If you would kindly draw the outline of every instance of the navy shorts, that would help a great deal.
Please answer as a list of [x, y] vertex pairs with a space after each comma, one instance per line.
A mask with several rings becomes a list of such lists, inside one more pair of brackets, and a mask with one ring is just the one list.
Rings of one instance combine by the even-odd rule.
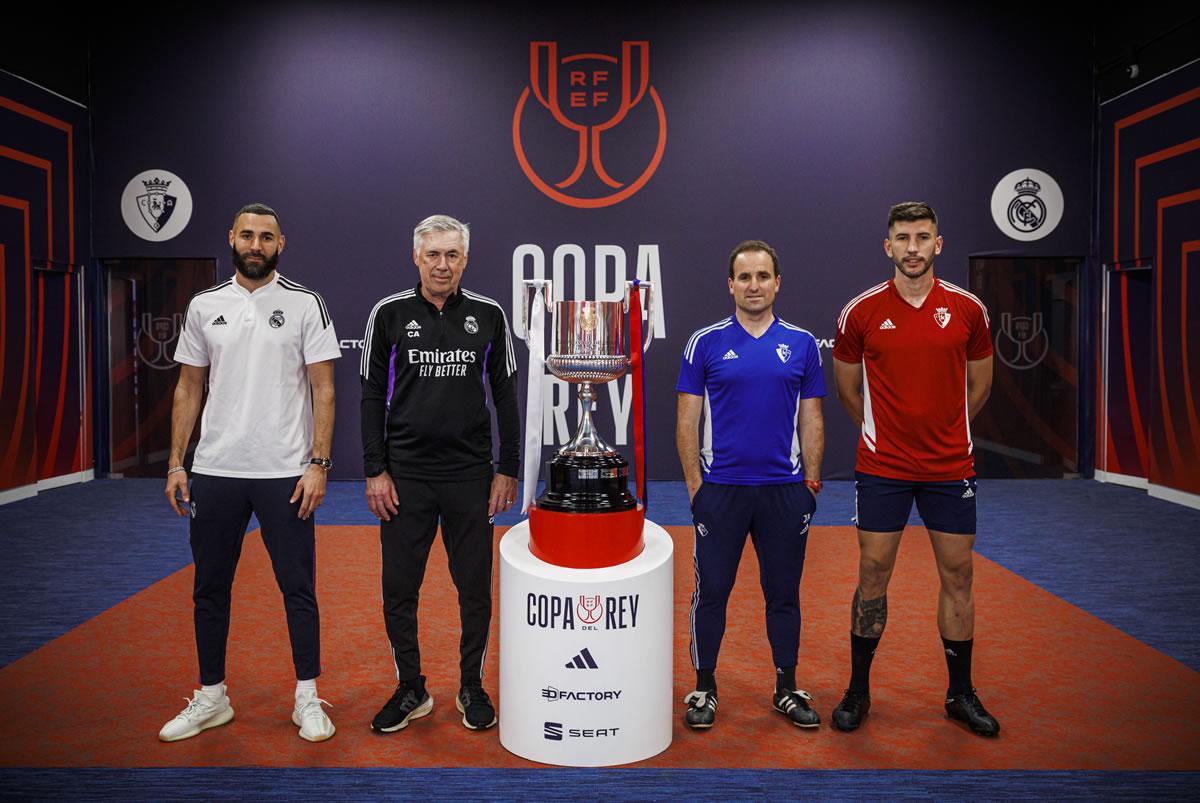
[[895, 532], [903, 530], [907, 522], [915, 499], [919, 515], [928, 529], [955, 534], [973, 535], [976, 531], [976, 476], [971, 476], [960, 480], [924, 482], [892, 479], [856, 472], [855, 521], [859, 529], [875, 532]]

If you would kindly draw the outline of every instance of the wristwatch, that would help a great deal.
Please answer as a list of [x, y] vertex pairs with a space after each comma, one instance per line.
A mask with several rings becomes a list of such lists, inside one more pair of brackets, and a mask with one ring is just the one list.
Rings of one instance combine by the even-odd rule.
[[330, 470], [332, 466], [332, 460], [329, 458], [321, 458], [315, 457], [309, 460], [309, 464], [319, 466], [326, 471]]

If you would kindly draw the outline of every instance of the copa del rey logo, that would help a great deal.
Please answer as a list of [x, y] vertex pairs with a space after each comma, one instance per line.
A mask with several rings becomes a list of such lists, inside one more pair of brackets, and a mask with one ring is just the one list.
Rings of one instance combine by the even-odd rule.
[[514, 112], [512, 135], [515, 155], [526, 177], [539, 191], [559, 203], [578, 208], [602, 208], [622, 202], [641, 190], [657, 170], [665, 150], [667, 127], [663, 102], [649, 80], [649, 41], [623, 41], [619, 56], [600, 53], [582, 53], [560, 57], [557, 41], [530, 42], [530, 84], [521, 93]]

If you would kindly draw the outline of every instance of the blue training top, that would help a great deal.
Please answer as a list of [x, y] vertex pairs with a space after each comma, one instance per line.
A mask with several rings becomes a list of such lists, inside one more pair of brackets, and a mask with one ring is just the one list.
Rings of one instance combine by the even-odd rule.
[[740, 485], [800, 483], [804, 477], [797, 417], [799, 400], [827, 395], [820, 354], [812, 334], [777, 317], [760, 338], [753, 338], [733, 316], [696, 331], [688, 340], [682, 358], [677, 391], [704, 397], [704, 421], [701, 448], [701, 464], [706, 482]]

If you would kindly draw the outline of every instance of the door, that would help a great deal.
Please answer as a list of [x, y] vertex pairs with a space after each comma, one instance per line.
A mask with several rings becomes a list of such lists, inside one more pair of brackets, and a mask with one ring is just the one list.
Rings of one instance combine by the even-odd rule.
[[981, 477], [1004, 478], [1052, 478], [1078, 475], [1079, 367], [1079, 283], [1080, 259], [991, 257], [975, 257], [970, 260], [970, 289], [985, 303], [990, 318], [993, 353], [993, 381], [990, 399], [971, 425], [977, 474]]
[[[214, 259], [136, 259], [102, 259], [108, 324], [108, 471], [111, 476], [165, 476], [170, 446], [172, 397], [179, 369], [172, 359], [188, 302], [193, 294], [214, 285], [216, 268]], [[188, 447], [191, 452], [198, 434], [194, 432]]]

